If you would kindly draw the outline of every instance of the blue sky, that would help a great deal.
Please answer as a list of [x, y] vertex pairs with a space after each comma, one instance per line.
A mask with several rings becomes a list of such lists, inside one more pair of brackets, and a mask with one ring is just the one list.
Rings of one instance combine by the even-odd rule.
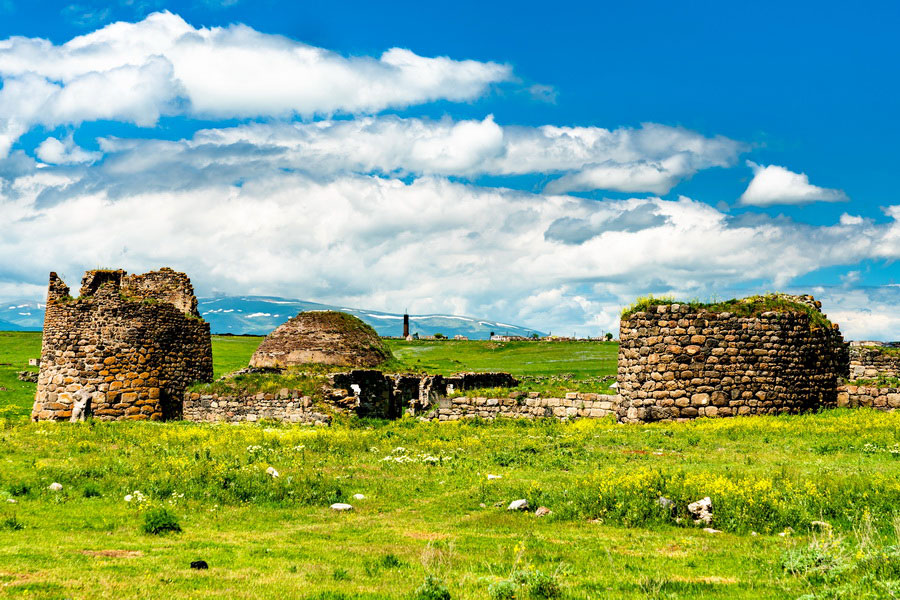
[[82, 269], [112, 264], [136, 271], [167, 264], [188, 271], [200, 292], [272, 294], [391, 311], [456, 312], [587, 334], [614, 329], [619, 308], [646, 292], [704, 299], [780, 289], [815, 293], [851, 337], [900, 338], [900, 319], [893, 316], [900, 273], [900, 199], [896, 199], [898, 48], [893, 41], [900, 5], [889, 1], [851, 8], [844, 3], [514, 3], [162, 2], [135, 0], [38, 4], [0, 0], [0, 251], [0, 298], [40, 297], [49, 270], [61, 271], [74, 281]]

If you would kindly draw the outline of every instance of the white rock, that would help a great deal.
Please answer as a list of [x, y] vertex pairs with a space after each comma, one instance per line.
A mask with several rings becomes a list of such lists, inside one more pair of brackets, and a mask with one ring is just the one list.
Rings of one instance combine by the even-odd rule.
[[489, 480], [499, 479], [502, 478], [502, 475], [488, 474], [487, 477], [488, 481]]
[[528, 503], [526, 499], [521, 499], [513, 501], [509, 506], [507, 510], [517, 510], [522, 511], [528, 509]]
[[15, 499], [11, 498], [10, 498], [6, 501], [9, 503], [10, 503], [14, 504], [18, 502]]
[[363, 494], [359, 493], [355, 494], [354, 493], [353, 498], [356, 500], [364, 500], [365, 498], [365, 496]]
[[124, 496], [124, 501], [127, 502], [131, 502], [133, 498], [134, 497], [130, 494], [128, 494]]
[[698, 501], [689, 504], [687, 508], [689, 513], [694, 517], [697, 524], [704, 523], [708, 525], [712, 522], [711, 501], [711, 497], [706, 497]]
[[704, 531], [711, 534], [717, 534], [722, 533], [722, 531], [709, 527], [703, 529], [703, 531]]
[[330, 506], [331, 510], [340, 511], [348, 511], [353, 509], [352, 505], [344, 503], [335, 503]]
[[63, 487], [60, 483], [56, 482], [54, 482], [49, 485], [49, 489], [52, 491], [59, 492], [57, 491], [62, 491]]
[[277, 470], [270, 466], [266, 469], [266, 473], [271, 476], [271, 477], [276, 478], [280, 476]]

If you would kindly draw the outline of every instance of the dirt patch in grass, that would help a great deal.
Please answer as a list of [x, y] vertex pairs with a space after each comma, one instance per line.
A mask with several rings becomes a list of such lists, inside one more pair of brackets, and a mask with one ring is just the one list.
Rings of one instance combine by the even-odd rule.
[[85, 550], [79, 551], [84, 555], [100, 557], [120, 558], [133, 558], [143, 556], [143, 552], [131, 550], [117, 550], [111, 549], [109, 550]]
[[413, 539], [430, 541], [446, 539], [449, 537], [447, 534], [419, 531], [407, 531], [402, 534], [406, 537]]
[[707, 576], [687, 577], [678, 575], [674, 575], [669, 579], [676, 581], [687, 583], [699, 583], [713, 585], [730, 585], [739, 583], [738, 579], [729, 577], [713, 576]]

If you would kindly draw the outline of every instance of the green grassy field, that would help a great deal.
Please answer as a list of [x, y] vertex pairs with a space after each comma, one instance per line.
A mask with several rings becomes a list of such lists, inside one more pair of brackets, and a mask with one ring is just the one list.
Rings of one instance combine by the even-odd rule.
[[[28, 423], [26, 410], [14, 408], [0, 422], [0, 596], [14, 598], [292, 598], [325, 600], [448, 597], [420, 589], [428, 575], [437, 578], [453, 599], [560, 598], [896, 598], [900, 587], [900, 519], [900, 414], [842, 410], [806, 416], [742, 418], [625, 426], [602, 420], [559, 422], [432, 423], [344, 420], [327, 429], [271, 423], [224, 425], [180, 423]], [[1, 406], [29, 406], [34, 384], [11, 387], [14, 371], [40, 348], [37, 334], [0, 334], [0, 363]], [[217, 374], [245, 364], [256, 342], [247, 338], [217, 338], [213, 343]], [[712, 497], [714, 534], [692, 523], [685, 505], [704, 496]], [[167, 509], [183, 531], [156, 535], [141, 531], [148, 514]], [[505, 506], [520, 497], [529, 500], [531, 512], [509, 512]], [[329, 510], [332, 502], [349, 502], [355, 509], [345, 514]], [[190, 561], [207, 560], [210, 570], [190, 570]], [[537, 505], [553, 510], [549, 517], [534, 516]], [[434, 364], [453, 359], [440, 347]], [[674, 501], [673, 509], [659, 505], [660, 495]]]
[[445, 375], [461, 371], [504, 371], [518, 376], [537, 375], [541, 376], [570, 374], [578, 379], [615, 374], [618, 345], [613, 342], [501, 342], [479, 341], [416, 341], [388, 340], [388, 344], [397, 359], [405, 366]]

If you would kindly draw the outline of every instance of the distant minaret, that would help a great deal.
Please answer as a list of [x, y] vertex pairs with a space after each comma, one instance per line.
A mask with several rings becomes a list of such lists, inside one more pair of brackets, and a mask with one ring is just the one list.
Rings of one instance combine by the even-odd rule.
[[409, 315], [405, 313], [403, 317], [403, 337], [405, 338], [409, 336]]

